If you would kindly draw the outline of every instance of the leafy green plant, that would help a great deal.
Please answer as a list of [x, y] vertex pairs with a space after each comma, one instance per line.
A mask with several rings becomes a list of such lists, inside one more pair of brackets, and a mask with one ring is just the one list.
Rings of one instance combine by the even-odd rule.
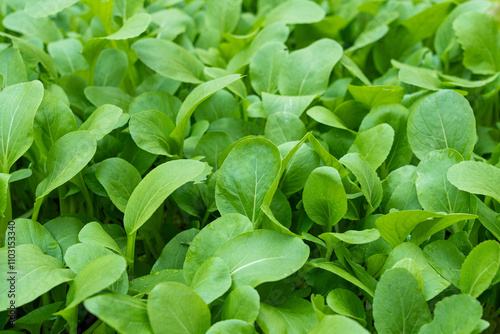
[[126, 333], [245, 334], [402, 333], [497, 333], [500, 325], [500, 71], [499, 1], [383, 0], [0, 0], [0, 268], [7, 277], [0, 280], [0, 329], [8, 333]]

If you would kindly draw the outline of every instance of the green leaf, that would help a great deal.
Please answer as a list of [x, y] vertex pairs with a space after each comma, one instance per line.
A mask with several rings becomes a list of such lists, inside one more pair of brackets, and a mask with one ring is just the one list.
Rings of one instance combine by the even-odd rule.
[[446, 176], [449, 169], [454, 165], [459, 163], [464, 160], [459, 153], [452, 149], [445, 149], [437, 151], [433, 151], [426, 155], [424, 159], [419, 164], [417, 170], [418, 177], [416, 181], [416, 187], [419, 201], [424, 209], [429, 211], [453, 213], [454, 212], [462, 212], [467, 213], [470, 209], [470, 195], [464, 192], [459, 190], [449, 182]]
[[[301, 143], [296, 141], [282, 144], [278, 148], [282, 156], [285, 157], [282, 161], [282, 171], [280, 179], [280, 189], [285, 195], [289, 195], [298, 192], [304, 187], [311, 172], [319, 166], [320, 162], [319, 157], [313, 149], [307, 145], [298, 145]], [[288, 157], [288, 161], [286, 165], [284, 165], [286, 156]], [[306, 138], [307, 135], [302, 138], [302, 143]]]
[[240, 320], [232, 319], [230, 320], [220, 321], [214, 324], [207, 332], [207, 334], [231, 334], [235, 333], [244, 334], [255, 334], [257, 333], [253, 324]]
[[207, 0], [207, 6], [205, 18], [207, 26], [212, 29], [216, 29], [221, 33], [232, 33], [236, 27], [238, 23], [240, 17], [242, 0]]
[[478, 207], [478, 218], [481, 223], [486, 228], [498, 239], [500, 240], [500, 224], [498, 223], [499, 219], [497, 218], [498, 214], [483, 203], [483, 202], [476, 198], [476, 200]]
[[281, 157], [278, 148], [268, 140], [257, 138], [255, 139], [248, 139], [241, 142], [231, 150], [220, 169], [216, 189], [216, 201], [218, 210], [223, 215], [230, 213], [239, 213], [245, 215], [255, 224], [259, 216], [260, 208], [266, 194], [280, 171], [281, 161]]
[[138, 230], [152, 215], [171, 193], [184, 184], [195, 179], [203, 174], [205, 170], [205, 165], [199, 161], [189, 160], [177, 160], [167, 162], [155, 168], [139, 183], [130, 196], [125, 212], [124, 219], [124, 224], [127, 234], [131, 234]]
[[99, 55], [96, 61], [94, 75], [94, 82], [96, 86], [111, 86], [118, 87], [125, 77], [128, 66], [128, 59], [126, 54], [124, 51], [113, 49], [104, 49]]
[[319, 95], [325, 92], [332, 69], [342, 56], [342, 47], [336, 41], [329, 39], [322, 39], [313, 43], [309, 46], [300, 50], [292, 52], [286, 59], [283, 64], [279, 77], [278, 87], [282, 95], [302, 96], [305, 95]]
[[332, 127], [349, 131], [355, 133], [346, 127], [343, 122], [337, 115], [326, 108], [321, 106], [314, 106], [306, 112], [309, 117], [322, 124]]
[[247, 217], [236, 213], [231, 214], [227, 214], [215, 220], [200, 231], [193, 239], [186, 254], [183, 270], [186, 282], [190, 284], [198, 268], [209, 258], [213, 257], [218, 249], [227, 241], [236, 236], [242, 233], [253, 230], [253, 226]]
[[475, 12], [469, 12], [458, 16], [453, 23], [453, 28], [464, 51], [463, 65], [474, 73], [479, 74], [495, 74], [499, 69], [500, 55], [498, 51], [500, 44], [500, 40], [498, 34], [497, 22], [494, 17], [485, 13]]
[[84, 305], [87, 310], [96, 316], [109, 326], [121, 333], [126, 334], [134, 334], [138, 333], [145, 334], [153, 333], [149, 321], [147, 310], [147, 305], [145, 301], [125, 295], [117, 294], [104, 294], [84, 300]]
[[170, 333], [205, 334], [210, 326], [210, 310], [204, 301], [190, 288], [180, 283], [174, 282], [160, 283], [153, 289], [149, 295], [147, 309], [152, 328], [155, 334]]
[[361, 132], [357, 135], [355, 140], [348, 152], [351, 153], [358, 153], [363, 157], [364, 157], [374, 170], [381, 166], [388, 156], [391, 150], [394, 140], [394, 131], [390, 125], [386, 124], [380, 124]]
[[276, 145], [280, 145], [287, 142], [296, 141], [300, 140], [306, 133], [306, 129], [302, 121], [298, 117], [291, 113], [285, 112], [281, 112], [272, 114], [268, 117], [265, 128], [265, 136], [270, 140]]
[[333, 225], [340, 221], [347, 211], [347, 197], [339, 174], [335, 168], [326, 166], [317, 168], [310, 174], [305, 185], [303, 195], [303, 202], [304, 208], [308, 216], [317, 224], [325, 226], [329, 231]]
[[140, 13], [131, 17], [125, 21], [123, 25], [119, 30], [112, 34], [105, 37], [106, 39], [111, 40], [125, 40], [133, 38], [138, 36], [144, 32], [148, 27], [151, 20], [151, 16], [146, 13]]
[[167, 269], [165, 270], [157, 271], [154, 273], [136, 278], [130, 281], [130, 291], [134, 293], [141, 294], [149, 294], [154, 288], [157, 285], [164, 282], [176, 282], [185, 284], [183, 276], [183, 270], [173, 269]]
[[438, 149], [451, 148], [457, 150], [466, 160], [471, 156], [476, 139], [475, 122], [473, 111], [466, 99], [458, 93], [450, 90], [441, 90], [422, 99], [410, 113], [408, 121], [408, 137], [410, 145], [417, 158], [422, 159], [430, 152]]
[[96, 109], [84, 123], [80, 126], [79, 130], [86, 130], [92, 133], [95, 137], [97, 141], [101, 140], [104, 136], [111, 132], [117, 125], [122, 115], [122, 110], [116, 106], [112, 105], [105, 104]]
[[355, 321], [343, 316], [339, 315], [326, 315], [319, 323], [309, 334], [334, 333], [342, 333], [361, 334], [365, 334], [369, 333], [368, 331]]
[[260, 305], [260, 297], [257, 291], [253, 288], [247, 285], [242, 285], [232, 290], [226, 298], [222, 310], [221, 317], [223, 320], [232, 319], [238, 319], [250, 323], [254, 323], [258, 317]]
[[100, 257], [93, 261], [80, 271], [70, 286], [67, 296], [67, 303], [66, 308], [58, 313], [62, 314], [74, 307], [95, 294], [108, 287], [119, 279], [125, 271], [126, 267], [126, 262], [124, 258], [118, 255], [112, 254]]
[[196, 229], [192, 228], [193, 229], [186, 230], [179, 233], [167, 243], [163, 249], [160, 255], [150, 271], [153, 273], [167, 269], [183, 269], [183, 265], [185, 261], [188, 250], [195, 237], [200, 231]]
[[40, 106], [35, 114], [34, 123], [34, 140], [37, 146], [44, 155], [46, 155], [54, 143], [60, 138], [66, 134], [77, 130], [76, 122], [70, 107], [66, 104], [54, 94], [46, 91]]
[[129, 199], [134, 190], [141, 181], [141, 176], [135, 167], [125, 160], [118, 158], [111, 158], [100, 162], [96, 170], [95, 175], [97, 179], [102, 185], [113, 203], [121, 212], [125, 212]]
[[[482, 320], [481, 319], [483, 312], [481, 305], [477, 300], [467, 295], [453, 295], [442, 299], [442, 300], [437, 303], [434, 312], [434, 317], [433, 321], [425, 325], [420, 329], [419, 334], [429, 334], [448, 333], [452, 334], [465, 333], [473, 333], [478, 332], [477, 330], [481, 323], [486, 321]], [[490, 324], [486, 322], [486, 329]]]
[[332, 239], [336, 241], [340, 240], [348, 244], [363, 244], [372, 242], [378, 240], [380, 237], [379, 231], [373, 228], [372, 229], [358, 230], [348, 230], [342, 233], [332, 233], [334, 232], [320, 234], [319, 237], [324, 240]]
[[[57, 286], [65, 282], [71, 281], [75, 275], [69, 269], [65, 269], [63, 263], [57, 259], [51, 256], [43, 254], [39, 247], [31, 244], [25, 244], [16, 246], [16, 266], [17, 274], [15, 275], [16, 289], [16, 306], [19, 307], [28, 303]], [[0, 267], [4, 273], [10, 272], [8, 265], [8, 251], [6, 247], [0, 250], [1, 259], [0, 262]], [[11, 281], [8, 281], [9, 276], [6, 276], [0, 283], [0, 292], [6, 297], [10, 288]], [[0, 302], [0, 309], [5, 310], [9, 307], [10, 303], [9, 298], [2, 298]]]
[[325, 17], [325, 12], [320, 6], [313, 2], [302, 0], [288, 0], [277, 6], [267, 14], [263, 23], [263, 26], [268, 26], [274, 23], [279, 22], [287, 24], [299, 24], [312, 23], [320, 21]]
[[270, 43], [265, 45], [256, 52], [250, 60], [249, 69], [249, 73], [252, 87], [256, 93], [260, 95], [264, 92], [272, 94], [276, 93], [278, 89], [278, 79], [283, 63], [287, 57], [286, 46], [282, 43]]
[[62, 35], [54, 21], [47, 17], [42, 17], [36, 18], [32, 17], [23, 11], [16, 11], [5, 16], [2, 21], [2, 25], [6, 28], [31, 38], [40, 38], [44, 43], [48, 43], [60, 40]]
[[417, 246], [411, 243], [405, 242], [393, 249], [381, 270], [381, 273], [395, 266], [399, 262], [406, 259], [411, 259], [417, 264], [421, 271], [424, 283], [424, 290], [425, 300], [429, 300], [436, 296], [450, 285], [450, 283], [438, 274], [429, 264], [422, 250]]
[[[258, 230], [256, 231], [243, 233], [229, 240], [225, 243], [216, 251], [215, 255], [225, 261], [228, 266], [233, 282], [233, 286], [248, 285], [254, 287], [262, 283], [276, 281], [286, 277], [290, 275], [302, 267], [309, 255], [309, 248], [303, 243], [301, 239], [289, 235], [267, 230]], [[264, 248], [260, 245], [267, 245]]]
[[229, 273], [229, 269], [222, 259], [217, 257], [213, 257], [206, 260], [197, 270], [190, 284], [191, 288], [208, 304], [223, 295], [231, 286], [231, 277]]
[[299, 118], [302, 114], [311, 103], [315, 97], [314, 95], [301, 96], [284, 96], [271, 94], [263, 92], [262, 95], [262, 103], [263, 109], [267, 117], [275, 113], [282, 112], [286, 112], [294, 114]]
[[63, 0], [52, 2], [47, 3], [46, 1], [42, 0], [34, 0], [32, 1], [26, 2], [25, 10], [27, 14], [31, 15], [33, 17], [45, 17], [53, 15], [78, 2], [78, 0]]
[[265, 334], [280, 333], [284, 333], [305, 334], [310, 332], [317, 324], [318, 320], [311, 304], [309, 301], [295, 297], [290, 298], [284, 303], [276, 307], [271, 306], [261, 302], [259, 315], [256, 322]]
[[210, 166], [214, 167], [214, 170], [218, 170], [220, 166], [218, 162], [220, 157], [222, 153], [227, 147], [233, 143], [233, 141], [230, 136], [226, 133], [222, 131], [209, 131], [201, 138], [196, 147], [194, 151], [194, 156], [203, 156]]
[[67, 249], [65, 254], [64, 259], [67, 265], [71, 270], [77, 274], [79, 273], [88, 265], [93, 261], [103, 256], [115, 254], [115, 253], [101, 245], [81, 243], [75, 243]]
[[171, 137], [175, 139], [180, 147], [180, 151], [182, 154], [182, 149], [188, 123], [195, 109], [205, 100], [215, 93], [241, 78], [241, 75], [228, 75], [202, 84], [191, 91], [184, 101], [177, 115], [176, 122], [176, 127], [171, 134]]
[[356, 320], [361, 322], [362, 324], [366, 324], [366, 314], [365, 309], [363, 304], [356, 294], [349, 290], [343, 289], [334, 289], [328, 293], [326, 300], [328, 305], [335, 313], [352, 318]]
[[447, 175], [450, 182], [459, 189], [470, 193], [483, 195], [492, 197], [493, 198], [500, 202], [500, 169], [494, 166], [489, 165], [483, 162], [465, 161], [450, 167]]
[[92, 222], [87, 224], [81, 229], [79, 233], [78, 238], [80, 242], [91, 245], [98, 245], [103, 246], [118, 253], [122, 253], [121, 252], [120, 248], [112, 237], [108, 235], [98, 222]]
[[405, 92], [402, 87], [392, 86], [357, 86], [349, 85], [348, 88], [349, 91], [355, 100], [371, 108], [381, 105], [397, 103], [401, 102], [403, 98]]
[[[38, 246], [44, 254], [51, 256], [61, 261], [62, 261], [62, 253], [59, 245], [47, 229], [42, 225], [32, 220], [20, 218], [15, 220], [15, 243], [16, 247], [23, 244], [32, 244]], [[5, 245], [8, 245], [9, 238], [6, 236]]]
[[[132, 44], [132, 49], [136, 52], [139, 59], [156, 72], [166, 77], [171, 79], [189, 83], [203, 83], [203, 75], [204, 65], [193, 55], [184, 48], [172, 42], [161, 39], [142, 39]], [[168, 62], [163, 61], [168, 58]]]
[[79, 231], [83, 228], [84, 224], [79, 220], [73, 217], [67, 217], [61, 216], [46, 222], [43, 226], [49, 231], [60, 246], [61, 247], [63, 256], [64, 256], [68, 248], [74, 244], [78, 243], [78, 235]]
[[18, 49], [12, 48], [8, 48], [1, 51], [0, 54], [0, 73], [3, 77], [4, 84], [0, 87], [5, 87], [16, 84], [28, 81], [27, 76], [25, 65], [22, 58], [20, 53]]
[[174, 130], [175, 126], [171, 119], [161, 112], [153, 110], [148, 110], [133, 115], [130, 120], [129, 127], [130, 133], [137, 146], [146, 151], [153, 154], [164, 155], [171, 157], [175, 153], [177, 146], [176, 142], [170, 137], [170, 133]]
[[392, 246], [395, 247], [403, 242], [410, 233], [412, 233], [411, 242], [418, 245], [437, 232], [460, 221], [477, 218], [475, 215], [465, 214], [443, 214], [420, 210], [409, 210], [405, 211], [392, 212], [377, 219], [376, 224], [381, 236]]
[[348, 153], [340, 159], [340, 162], [350, 169], [357, 179], [361, 186], [361, 189], [366, 199], [373, 209], [376, 209], [381, 203], [383, 192], [381, 183], [379, 177], [367, 161], [357, 153]]
[[462, 265], [465, 259], [464, 255], [453, 243], [448, 240], [438, 240], [431, 243], [424, 248], [424, 254], [429, 262], [438, 273], [454, 285], [454, 286], [459, 287], [460, 273]]
[[52, 57], [61, 75], [65, 75], [73, 73], [77, 71], [89, 68], [85, 59], [82, 54], [83, 49], [83, 45], [79, 40], [75, 39], [65, 39], [50, 43], [47, 48], [50, 56]]
[[36, 193], [37, 198], [42, 198], [46, 196], [53, 190], [67, 182], [80, 172], [94, 156], [96, 149], [96, 141], [94, 136], [89, 131], [76, 131], [67, 134], [57, 140], [48, 152], [46, 169], [48, 173], [47, 177], [37, 186]]
[[108, 104], [114, 105], [119, 108], [126, 111], [132, 101], [132, 97], [119, 88], [117, 87], [109, 87], [92, 86], [84, 88], [84, 95], [94, 106], [99, 107], [103, 105]]
[[382, 334], [387, 333], [414, 333], [418, 332], [420, 328], [431, 320], [430, 312], [421, 290], [415, 278], [406, 269], [400, 268], [395, 268], [385, 272], [382, 276], [376, 290], [373, 305], [373, 315], [377, 332]]
[[314, 267], [323, 269], [336, 275], [353, 284], [366, 292], [368, 295], [373, 297], [374, 291], [363, 283], [356, 277], [338, 265], [332, 262], [321, 262], [308, 262], [308, 264]]
[[0, 139], [1, 145], [0, 158], [1, 168], [2, 172], [8, 174], [12, 165], [28, 150], [33, 141], [33, 125], [35, 113], [42, 100], [43, 94], [43, 86], [39, 80], [27, 83], [21, 83], [7, 87], [0, 91]]
[[493, 279], [497, 274], [500, 264], [500, 246], [497, 241], [489, 240], [481, 243], [473, 248], [463, 263], [460, 276], [460, 289], [462, 293], [470, 295], [475, 298], [479, 297], [484, 291], [488, 289]]

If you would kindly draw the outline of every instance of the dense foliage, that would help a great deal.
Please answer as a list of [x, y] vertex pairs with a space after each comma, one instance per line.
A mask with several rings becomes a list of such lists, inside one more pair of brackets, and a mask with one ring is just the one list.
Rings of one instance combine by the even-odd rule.
[[500, 75], [500, 4], [496, 1], [390, 0], [57, 0], [0, 0], [0, 264], [3, 275], [0, 281], [0, 327], [12, 333], [230, 333], [303, 334], [342, 333], [495, 333], [500, 327], [500, 118], [499, 105]]

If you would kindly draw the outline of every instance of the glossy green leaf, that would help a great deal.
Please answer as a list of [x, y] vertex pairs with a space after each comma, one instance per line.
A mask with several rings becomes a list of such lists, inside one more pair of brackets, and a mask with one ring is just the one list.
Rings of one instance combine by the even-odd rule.
[[125, 21], [123, 25], [119, 30], [112, 34], [105, 37], [106, 39], [113, 40], [124, 40], [133, 38], [138, 36], [144, 32], [148, 27], [151, 20], [151, 16], [146, 13], [140, 13], [131, 17]]
[[358, 134], [353, 144], [348, 152], [351, 153], [358, 153], [365, 158], [374, 170], [381, 166], [388, 156], [391, 150], [394, 140], [394, 131], [390, 125], [386, 124], [381, 124], [373, 127]]
[[328, 293], [326, 300], [328, 305], [335, 313], [352, 318], [362, 323], [366, 323], [366, 315], [365, 310], [363, 304], [356, 294], [349, 290], [343, 289], [335, 289]]
[[450, 182], [460, 190], [475, 194], [479, 194], [489, 196], [494, 198], [500, 202], [500, 169], [494, 166], [489, 165], [482, 162], [465, 161], [451, 167], [448, 171], [447, 175]]
[[48, 50], [49, 54], [53, 59], [57, 68], [61, 75], [71, 74], [77, 71], [86, 69], [88, 67], [87, 63], [85, 59], [81, 53], [83, 50], [83, 46], [79, 40], [75, 39], [65, 39], [50, 43], [48, 46]]
[[157, 167], [152, 171], [139, 183], [130, 196], [129, 201], [126, 207], [124, 218], [124, 224], [126, 232], [130, 234], [138, 230], [173, 191], [184, 184], [202, 175], [205, 169], [205, 165], [200, 162], [192, 160], [177, 160], [167, 162]]
[[364, 195], [370, 205], [375, 209], [380, 205], [383, 193], [382, 186], [379, 178], [369, 163], [357, 153], [349, 153], [342, 157], [339, 161], [352, 171], [352, 172], [356, 177], [361, 186]]
[[493, 17], [485, 13], [475, 12], [461, 14], [453, 23], [453, 28], [464, 51], [464, 55], [463, 64], [474, 73], [481, 74], [492, 74], [498, 71], [499, 67], [500, 57], [498, 50], [500, 43], [496, 21]]
[[149, 296], [147, 308], [149, 317], [153, 331], [159, 334], [166, 333], [204, 334], [209, 329], [211, 316], [209, 309], [204, 301], [190, 288], [180, 283], [174, 282], [160, 283], [152, 290]]
[[203, 262], [196, 272], [190, 285], [193, 290], [208, 304], [224, 294], [231, 286], [231, 277], [229, 273], [229, 269], [222, 259], [216, 257], [212, 257]]
[[459, 287], [460, 271], [465, 258], [464, 254], [451, 242], [447, 240], [438, 240], [431, 243], [424, 248], [424, 254], [429, 262], [438, 273], [450, 282], [457, 287]]
[[411, 112], [408, 121], [408, 137], [410, 145], [417, 158], [422, 159], [430, 152], [438, 149], [451, 148], [457, 151], [466, 159], [470, 158], [475, 142], [475, 121], [473, 112], [467, 100], [462, 96], [456, 92], [449, 90], [443, 90], [430, 95], [421, 100]]
[[497, 241], [491, 240], [483, 242], [475, 247], [473, 249], [466, 258], [463, 263], [460, 275], [460, 289], [464, 294], [468, 294], [475, 298], [479, 297], [486, 289], [488, 289], [500, 266], [500, 247]]
[[259, 315], [257, 319], [257, 322], [265, 334], [280, 333], [285, 333], [304, 334], [308, 333], [317, 325], [318, 321], [311, 304], [309, 301], [295, 297], [287, 300], [284, 304], [274, 307], [261, 302]]
[[[446, 333], [476, 333], [481, 324], [487, 321], [481, 319], [483, 312], [480, 303], [473, 298], [467, 295], [453, 295], [443, 299], [437, 303], [434, 312], [434, 320], [428, 324], [426, 324], [420, 329], [419, 333], [423, 334]], [[489, 326], [489, 323], [485, 323], [486, 327]]]
[[42, 100], [43, 94], [43, 86], [39, 80], [27, 83], [21, 83], [7, 87], [0, 91], [0, 139], [2, 148], [0, 157], [2, 172], [9, 173], [11, 167], [30, 147], [34, 137], [33, 130], [33, 125], [35, 113]]
[[265, 136], [270, 140], [277, 145], [280, 145], [288, 142], [300, 140], [306, 133], [306, 129], [302, 121], [298, 117], [291, 113], [283, 112], [278, 112], [280, 113], [275, 113], [269, 116], [266, 123], [265, 130]]
[[263, 25], [268, 26], [274, 23], [279, 22], [290, 24], [302, 24], [320, 21], [324, 18], [325, 14], [324, 10], [317, 4], [309, 1], [301, 0], [290, 0], [282, 3], [267, 14]]
[[373, 315], [375, 322], [375, 327], [378, 333], [409, 333], [418, 332], [420, 328], [431, 320], [430, 312], [421, 290], [415, 278], [406, 269], [400, 268], [395, 268], [385, 272], [380, 281], [375, 292], [373, 307]]
[[[153, 333], [149, 321], [146, 302], [126, 295], [116, 294], [104, 294], [84, 300], [84, 305], [87, 310], [96, 316], [109, 326], [121, 333], [128, 334], [144, 334]], [[113, 305], [112, 309], [109, 305]], [[120, 317], [116, 316], [119, 313]]]
[[46, 155], [54, 143], [61, 137], [70, 132], [77, 130], [75, 119], [69, 106], [66, 104], [54, 94], [46, 91], [40, 106], [35, 114], [34, 123], [34, 139], [38, 148]]
[[[203, 82], [203, 72], [204, 66], [196, 57], [180, 46], [172, 42], [160, 39], [143, 39], [136, 42], [132, 45], [132, 49], [136, 52], [140, 60], [156, 72], [166, 77], [171, 79], [189, 83], [199, 83]], [[166, 57], [170, 60], [167, 62], [163, 61]]]
[[225, 301], [222, 310], [221, 316], [223, 320], [232, 319], [238, 319], [250, 323], [254, 323], [259, 313], [260, 303], [260, 297], [257, 291], [253, 288], [247, 285], [243, 285], [236, 288], [230, 292]]
[[[227, 265], [233, 281], [233, 286], [248, 285], [254, 287], [265, 282], [277, 281], [290, 275], [302, 267], [309, 255], [309, 248], [303, 243], [301, 239], [289, 235], [267, 230], [258, 230], [256, 231], [243, 233], [229, 240], [225, 243], [216, 251], [215, 255], [223, 260]], [[260, 246], [264, 244], [268, 245], [264, 249]]]
[[256, 93], [260, 95], [264, 92], [272, 94], [276, 93], [278, 89], [278, 79], [283, 63], [287, 57], [286, 46], [281, 43], [269, 43], [258, 50], [252, 58], [251, 58], [249, 66], [249, 73], [252, 87]]
[[47, 161], [47, 167], [48, 175], [38, 186], [36, 190], [37, 198], [42, 198], [46, 196], [53, 190], [64, 184], [71, 179], [83, 169], [92, 158], [96, 150], [96, 141], [91, 132], [85, 131], [75, 131], [67, 134], [57, 140], [48, 152]]
[[303, 95], [319, 95], [325, 92], [331, 71], [342, 55], [342, 47], [335, 41], [328, 39], [322, 39], [303, 49], [291, 53], [283, 63], [279, 78], [278, 85], [280, 91], [282, 95], [302, 96]]
[[[62, 253], [59, 245], [47, 229], [42, 225], [32, 220], [20, 218], [15, 220], [15, 234], [14, 238], [16, 247], [23, 244], [32, 244], [38, 246], [44, 254], [49, 255], [61, 261], [62, 261]], [[9, 245], [9, 241], [14, 240], [7, 237], [13, 235], [7, 234], [5, 245]]]
[[101, 162], [98, 167], [95, 173], [96, 178], [102, 185], [113, 203], [121, 212], [125, 212], [128, 201], [135, 188], [141, 181], [141, 177], [136, 168], [125, 160], [118, 158], [111, 158]]
[[81, 242], [85, 243], [90, 245], [95, 244], [103, 246], [118, 253], [122, 253], [119, 247], [113, 238], [109, 236], [98, 222], [92, 222], [85, 225], [79, 233], [78, 238]]
[[[15, 276], [16, 286], [16, 306], [21, 306], [28, 303], [57, 286], [65, 282], [72, 281], [74, 276], [70, 269], [65, 269], [63, 263], [57, 259], [51, 256], [43, 254], [39, 247], [31, 244], [24, 244], [16, 247], [16, 267], [17, 274], [9, 274]], [[3, 272], [8, 273], [12, 271], [8, 266], [8, 252], [7, 248], [3, 248], [0, 252], [2, 256], [0, 264]], [[10, 288], [11, 281], [6, 279], [11, 277], [6, 277], [0, 284], [0, 290], [4, 296], [7, 296]], [[2, 298], [0, 304], [0, 309], [5, 310], [9, 307], [10, 303], [9, 298]]]
[[305, 185], [303, 195], [303, 200], [304, 208], [308, 216], [316, 223], [325, 226], [328, 230], [341, 219], [347, 211], [347, 197], [339, 173], [332, 167], [318, 167], [309, 176]]
[[22, 58], [20, 53], [18, 49], [12, 48], [8, 48], [1, 51], [0, 54], [0, 73], [3, 77], [3, 83], [2, 87], [6, 87], [12, 85], [27, 81], [27, 75], [25, 65]]
[[183, 269], [183, 265], [185, 261], [188, 250], [195, 237], [200, 231], [196, 229], [192, 228], [193, 229], [186, 230], [179, 233], [166, 244], [151, 270], [152, 274], [153, 273], [167, 269]]
[[175, 126], [171, 119], [161, 112], [152, 110], [148, 110], [136, 114], [131, 117], [129, 125], [130, 133], [137, 146], [146, 151], [153, 154], [171, 156], [175, 153], [177, 146], [174, 140], [169, 136], [175, 127]]
[[104, 136], [113, 130], [117, 125], [122, 115], [122, 110], [114, 105], [109, 105], [105, 104], [96, 109], [84, 123], [80, 126], [80, 130], [85, 130], [91, 132], [95, 137], [97, 141], [101, 140]]
[[245, 215], [254, 223], [258, 220], [260, 208], [265, 196], [279, 172], [281, 164], [281, 156], [276, 146], [266, 139], [248, 139], [241, 142], [235, 147], [231, 151], [221, 167], [217, 178], [216, 197], [217, 208], [222, 215], [230, 213], [239, 213]]
[[343, 316], [339, 315], [326, 315], [319, 323], [309, 334], [334, 333], [344, 333], [361, 334], [365, 334], [370, 333], [359, 324], [355, 321]]
[[247, 334], [255, 334], [257, 333], [253, 324], [240, 320], [232, 319], [230, 320], [220, 321], [214, 324], [207, 332], [207, 334], [230, 334], [234, 333]]
[[183, 270], [186, 282], [190, 284], [196, 272], [203, 262], [214, 256], [216, 252], [225, 242], [242, 233], [253, 230], [253, 225], [247, 217], [236, 213], [232, 213], [223, 216], [210, 223], [197, 234], [192, 241], [186, 254]]

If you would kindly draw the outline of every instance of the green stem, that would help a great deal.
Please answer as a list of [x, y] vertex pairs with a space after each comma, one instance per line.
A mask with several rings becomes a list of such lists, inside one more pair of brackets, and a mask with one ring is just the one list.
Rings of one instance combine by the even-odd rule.
[[130, 264], [128, 269], [129, 279], [132, 279], [134, 276], [134, 270], [135, 250], [135, 243], [137, 232], [138, 231], [135, 231], [127, 235], [127, 245], [126, 256], [128, 259]]
[[200, 227], [203, 228], [205, 225], [207, 220], [210, 215], [209, 209], [208, 211], [207, 209], [202, 219]]
[[86, 203], [87, 209], [87, 214], [92, 217], [94, 216], [93, 204], [89, 193], [82, 175], [80, 172], [77, 176], [77, 180], [78, 186], [80, 189], [84, 197]]
[[63, 215], [66, 211], [67, 213], [67, 205], [65, 199], [63, 198], [64, 196], [63, 191], [61, 187], [59, 187], [58, 190], [59, 199], [59, 203], [60, 215]]
[[4, 217], [0, 216], [0, 247], [4, 246], [6, 231], [7, 231], [8, 223], [12, 218], [12, 207], [10, 191], [10, 185], [7, 186], [6, 203], [6, 208], [3, 216]]
[[95, 330], [103, 323], [102, 320], [99, 319], [93, 323], [83, 334], [90, 334], [94, 333]]
[[35, 221], [37, 221], [40, 209], [44, 199], [44, 197], [39, 197], [35, 200], [32, 217], [31, 219]]

